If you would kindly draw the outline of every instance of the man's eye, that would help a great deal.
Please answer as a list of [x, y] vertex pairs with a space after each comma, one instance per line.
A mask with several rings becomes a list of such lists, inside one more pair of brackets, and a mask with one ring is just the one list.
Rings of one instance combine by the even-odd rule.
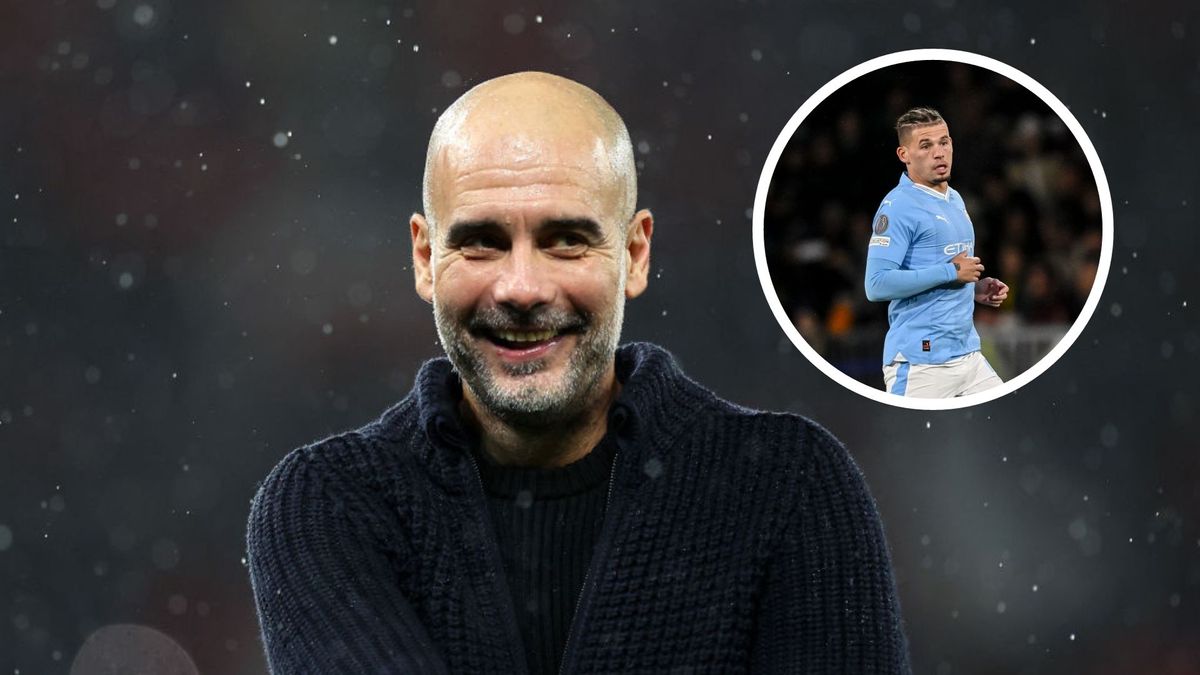
[[572, 233], [556, 233], [549, 238], [547, 243], [549, 248], [556, 251], [571, 252], [583, 249], [588, 245], [587, 240], [580, 235]]
[[496, 249], [500, 248], [499, 241], [494, 237], [487, 235], [473, 235], [462, 240], [459, 244], [461, 248], [468, 249]]

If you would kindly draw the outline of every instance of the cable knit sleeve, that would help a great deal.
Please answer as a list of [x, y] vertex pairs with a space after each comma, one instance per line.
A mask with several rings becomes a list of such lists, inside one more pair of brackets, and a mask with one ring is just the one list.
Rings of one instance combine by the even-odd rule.
[[[391, 512], [378, 495], [345, 477], [345, 469], [326, 459], [319, 445], [294, 451], [273, 470], [253, 499], [247, 537], [250, 574], [270, 670], [277, 675], [300, 673], [445, 673], [444, 660], [396, 581], [401, 563], [386, 520]], [[337, 444], [336, 437], [322, 444]]]
[[911, 672], [887, 546], [875, 504], [868, 491], [863, 476], [842, 445], [826, 431], [811, 423], [807, 442], [811, 457], [799, 479], [800, 495], [783, 530], [779, 545], [769, 562], [753, 656], [755, 673], [802, 672], [809, 675], [855, 673], [887, 674]]

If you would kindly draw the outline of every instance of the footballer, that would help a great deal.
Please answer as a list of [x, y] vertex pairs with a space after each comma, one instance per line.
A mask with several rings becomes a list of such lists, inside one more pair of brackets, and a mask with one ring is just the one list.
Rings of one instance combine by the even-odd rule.
[[868, 247], [865, 283], [866, 296], [872, 301], [890, 301], [888, 312], [889, 326], [883, 349], [883, 369], [886, 392], [913, 398], [947, 398], [978, 393], [1003, 383], [980, 352], [980, 339], [972, 322], [975, 302], [998, 308], [1008, 296], [1008, 286], [995, 278], [980, 276], [985, 267], [974, 253], [974, 229], [960, 194], [949, 185], [954, 150], [947, 123], [935, 109], [913, 108], [899, 117], [895, 126], [898, 137], [897, 157], [906, 167], [897, 186], [886, 195], [873, 218], [873, 231]]

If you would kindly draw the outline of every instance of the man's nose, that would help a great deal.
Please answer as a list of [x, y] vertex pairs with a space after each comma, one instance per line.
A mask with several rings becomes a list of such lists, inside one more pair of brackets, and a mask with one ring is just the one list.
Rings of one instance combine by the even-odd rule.
[[553, 301], [556, 287], [550, 277], [547, 263], [533, 246], [525, 245], [515, 245], [510, 250], [503, 262], [502, 267], [492, 289], [493, 301], [499, 305], [505, 305], [522, 310], [528, 310]]

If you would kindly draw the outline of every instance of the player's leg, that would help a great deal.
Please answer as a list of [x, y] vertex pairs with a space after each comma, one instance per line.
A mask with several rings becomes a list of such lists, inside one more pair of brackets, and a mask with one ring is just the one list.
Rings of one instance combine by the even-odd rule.
[[913, 398], [946, 398], [953, 397], [961, 386], [961, 373], [953, 361], [942, 364], [914, 364], [909, 368], [907, 387], [904, 395]]
[[997, 375], [980, 351], [976, 351], [966, 356], [965, 362], [968, 366], [966, 381], [964, 387], [958, 395], [970, 395], [990, 389], [1003, 383], [1002, 379]]
[[962, 379], [961, 368], [954, 368], [954, 361], [946, 364], [913, 364], [903, 361], [889, 363], [883, 368], [885, 385], [885, 389], [888, 393], [915, 398], [945, 398], [954, 396], [961, 386]]

